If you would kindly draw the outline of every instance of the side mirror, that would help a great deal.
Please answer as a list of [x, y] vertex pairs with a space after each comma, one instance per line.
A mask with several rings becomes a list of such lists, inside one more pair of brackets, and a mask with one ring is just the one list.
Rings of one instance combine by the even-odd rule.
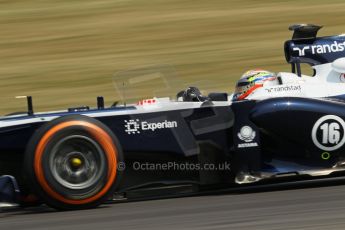
[[335, 59], [337, 60], [333, 61], [332, 65], [332, 69], [337, 72], [340, 73], [345, 73], [345, 58], [338, 58], [340, 59]]

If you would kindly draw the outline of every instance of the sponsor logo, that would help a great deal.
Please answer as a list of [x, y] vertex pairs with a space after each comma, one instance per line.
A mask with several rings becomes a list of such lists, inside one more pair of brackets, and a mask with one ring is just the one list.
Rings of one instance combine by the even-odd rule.
[[156, 130], [163, 129], [167, 129], [176, 128], [177, 126], [177, 122], [175, 121], [168, 121], [166, 120], [162, 122], [153, 122], [141, 121], [138, 119], [133, 119], [131, 120], [125, 120], [125, 132], [128, 134], [139, 134], [143, 131], [150, 131], [155, 132]]
[[239, 139], [246, 142], [252, 142], [254, 139], [256, 135], [256, 132], [249, 126], [243, 126], [238, 134]]
[[247, 143], [244, 143], [238, 144], [238, 148], [245, 148], [252, 147], [256, 147], [259, 145], [255, 142], [253, 142], [256, 136], [256, 132], [249, 126], [243, 126], [238, 134], [238, 138]]
[[306, 50], [309, 50], [311, 54], [323, 54], [332, 53], [341, 52], [345, 51], [345, 42], [342, 42], [340, 43], [336, 41], [335, 41], [331, 44], [316, 45], [304, 46], [303, 48], [295, 47], [294, 46], [293, 51], [297, 51], [300, 57], [301, 56], [305, 56]]
[[256, 147], [259, 145], [255, 142], [251, 143], [246, 143], [238, 144], [238, 148], [245, 148], [252, 147]]
[[265, 88], [266, 92], [271, 93], [278, 92], [282, 92], [297, 91], [301, 91], [301, 87], [300, 85], [298, 85], [293, 86], [285, 86], [277, 87]]
[[333, 115], [326, 115], [317, 120], [313, 127], [312, 132], [312, 140], [315, 145], [320, 149], [326, 151], [334, 151], [338, 149], [344, 145], [345, 141], [345, 137], [344, 133], [345, 129], [345, 123], [343, 119], [337, 116]]
[[307, 46], [305, 47], [304, 47], [301, 49], [297, 47], [295, 47], [294, 46], [293, 51], [298, 51], [299, 52], [299, 56], [305, 56], [305, 50], [309, 50], [310, 48], [311, 47]]
[[125, 120], [125, 129], [126, 127], [125, 132], [128, 134], [139, 134], [140, 132], [140, 124], [138, 119], [134, 120]]

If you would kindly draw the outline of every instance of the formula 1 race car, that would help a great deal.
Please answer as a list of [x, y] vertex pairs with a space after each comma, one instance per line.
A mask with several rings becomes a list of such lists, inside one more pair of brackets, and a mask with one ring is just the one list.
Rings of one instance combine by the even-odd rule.
[[[219, 185], [231, 186], [235, 184], [258, 183], [283, 176], [331, 176], [345, 169], [345, 36], [316, 37], [317, 33], [321, 27], [314, 25], [295, 25], [289, 28], [294, 31], [293, 39], [285, 42], [286, 61], [292, 65], [292, 73], [283, 73], [275, 74], [261, 70], [249, 71], [237, 82], [235, 94], [212, 93], [204, 97], [196, 87], [191, 87], [178, 93], [176, 101], [166, 98], [154, 98], [141, 101], [137, 104], [105, 107], [103, 98], [99, 96], [97, 109], [86, 107], [71, 108], [67, 111], [44, 113], [33, 113], [32, 97], [27, 97], [28, 107], [27, 114], [3, 116], [0, 120], [0, 176], [0, 197], [3, 201], [25, 203], [29, 197], [34, 197], [52, 207], [64, 210], [69, 210], [95, 207], [114, 197], [129, 198], [130, 192], [137, 191], [143, 195], [152, 191], [163, 192], [179, 185], [193, 185], [198, 189], [207, 189]], [[314, 76], [302, 75], [301, 64], [310, 64], [314, 70]]]

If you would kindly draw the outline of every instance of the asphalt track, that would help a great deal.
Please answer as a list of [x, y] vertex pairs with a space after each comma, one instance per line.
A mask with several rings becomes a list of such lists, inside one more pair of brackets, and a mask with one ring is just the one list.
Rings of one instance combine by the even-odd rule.
[[291, 185], [245, 191], [226, 191], [200, 196], [120, 203], [116, 204], [106, 204], [97, 209], [68, 212], [58, 212], [46, 207], [31, 208], [15, 210], [0, 211], [0, 230], [6, 230], [24, 229], [29, 230], [33, 229], [37, 230], [44, 229], [55, 230], [59, 229], [88, 230], [115, 229], [216, 229], [296, 229], [345, 229], [345, 181], [313, 184], [307, 186]]

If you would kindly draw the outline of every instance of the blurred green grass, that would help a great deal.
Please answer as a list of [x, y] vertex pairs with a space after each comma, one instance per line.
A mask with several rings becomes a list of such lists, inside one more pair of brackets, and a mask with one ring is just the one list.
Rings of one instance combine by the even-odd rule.
[[[0, 114], [26, 109], [24, 102], [13, 99], [17, 95], [33, 95], [35, 107], [39, 110], [52, 110], [85, 104], [93, 105], [97, 95], [104, 95], [108, 103], [117, 100], [118, 96], [112, 84], [112, 78], [117, 71], [153, 64], [169, 64], [175, 67], [177, 74], [176, 78], [197, 86], [204, 87], [211, 90], [232, 91], [234, 84], [244, 71], [253, 68], [262, 68], [274, 71], [289, 71], [290, 67], [285, 62], [283, 50], [283, 42], [291, 37], [291, 33], [286, 29], [290, 24], [301, 23], [313, 23], [327, 26], [319, 33], [323, 35], [339, 34], [345, 31], [344, 0], [334, 0], [327, 1], [315, 0], [241, 0], [152, 0], [148, 1], [137, 0], [0, 0]], [[140, 91], [150, 96], [152, 89], [146, 83]], [[207, 84], [198, 85], [199, 80], [208, 80]]]

